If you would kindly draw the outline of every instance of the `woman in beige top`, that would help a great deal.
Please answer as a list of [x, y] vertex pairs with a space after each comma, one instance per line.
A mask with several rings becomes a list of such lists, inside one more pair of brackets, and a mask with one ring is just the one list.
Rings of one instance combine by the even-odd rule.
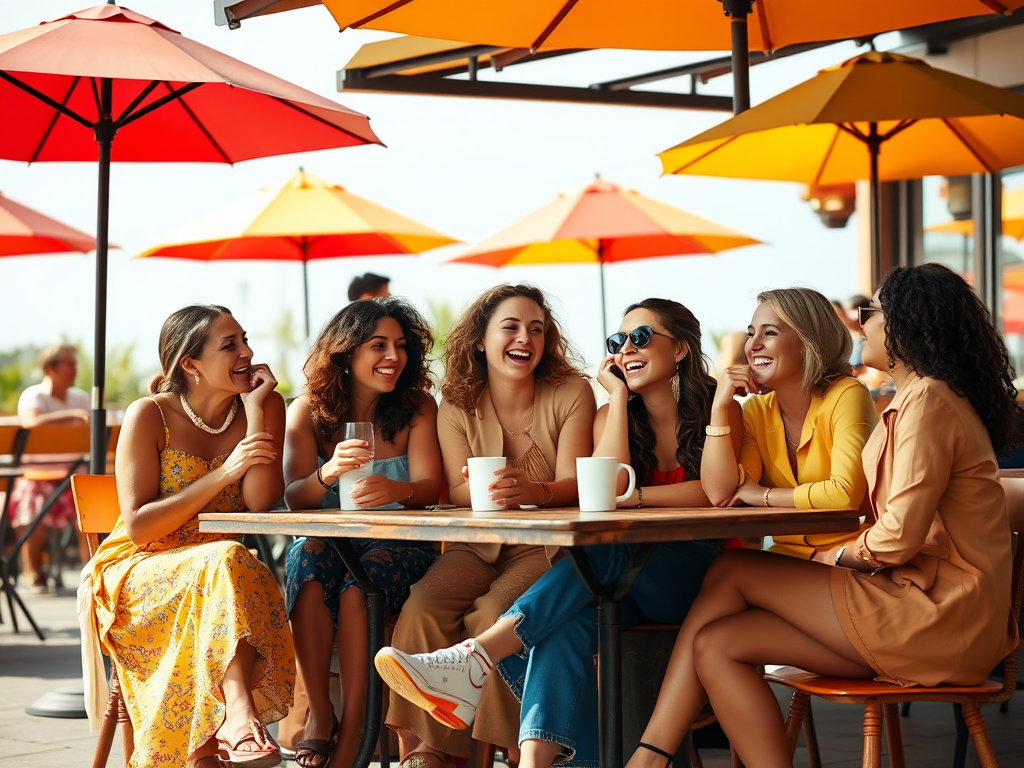
[[680, 632], [655, 711], [627, 768], [662, 768], [708, 698], [744, 764], [756, 768], [793, 766], [774, 696], [757, 668], [765, 663], [794, 665], [822, 675], [890, 681], [901, 685], [976, 684], [1019, 642], [1010, 610], [1011, 536], [993, 448], [1002, 452], [1016, 445], [1014, 389], [1006, 349], [983, 304], [961, 277], [939, 264], [895, 269], [860, 317], [866, 339], [862, 359], [867, 366], [890, 370], [898, 390], [864, 449], [863, 457], [874, 524], [835, 556], [834, 566], [754, 551], [728, 552], [714, 562]]
[[[595, 401], [592, 389], [581, 374], [578, 357], [563, 336], [542, 292], [531, 285], [503, 285], [495, 287], [478, 297], [449, 330], [444, 351], [445, 376], [438, 416], [438, 434], [451, 502], [459, 506], [470, 506], [467, 459], [473, 456], [506, 456], [507, 468], [496, 473], [489, 487], [492, 499], [508, 509], [522, 506], [563, 507], [577, 504], [575, 458], [592, 454]], [[394, 632], [392, 646], [410, 654], [451, 646], [488, 628], [550, 566], [544, 547], [512, 545], [475, 545], [450, 543], [422, 580], [413, 586]], [[470, 737], [518, 752], [519, 703], [498, 675], [485, 684], [473, 730], [451, 730], [400, 696], [392, 695], [386, 724], [399, 732], [402, 768], [436, 768], [452, 764], [452, 756], [469, 757]]]

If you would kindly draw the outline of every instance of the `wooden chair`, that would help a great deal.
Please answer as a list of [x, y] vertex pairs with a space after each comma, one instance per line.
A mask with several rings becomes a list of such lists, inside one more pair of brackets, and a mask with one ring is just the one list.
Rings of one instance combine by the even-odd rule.
[[[71, 480], [79, 527], [86, 534], [90, 556], [94, 555], [99, 545], [99, 534], [109, 533], [115, 525], [120, 515], [115, 479], [112, 475], [74, 475]], [[121, 725], [122, 742], [124, 762], [126, 767], [134, 750], [134, 731], [120, 691], [116, 668], [112, 663], [109, 684], [109, 694], [107, 708], [100, 731], [92, 768], [105, 768], [108, 759], [116, 726]]]
[[[904, 702], [923, 701], [951, 702], [960, 707], [983, 768], [996, 768], [998, 762], [990, 742], [979, 705], [983, 703], [1000, 703], [1009, 701], [1016, 686], [1019, 647], [1015, 649], [1003, 659], [1002, 679], [989, 679], [975, 686], [941, 686], [904, 688], [891, 684], [865, 680], [821, 677], [793, 667], [783, 667], [765, 676], [768, 681], [794, 689], [787, 720], [787, 735], [791, 749], [794, 753], [801, 726], [811, 695], [830, 701], [848, 704], [865, 704], [863, 731], [863, 768], [881, 768], [881, 737], [884, 724], [891, 768], [904, 768], [905, 762], [900, 723], [899, 704]], [[1015, 623], [1019, 621], [1022, 595], [1024, 591], [1024, 546], [1018, 541], [1012, 572], [1011, 604]], [[1010, 514], [1011, 530], [1024, 531], [1024, 488], [1010, 488], [1004, 480], [1007, 491], [1007, 507]]]

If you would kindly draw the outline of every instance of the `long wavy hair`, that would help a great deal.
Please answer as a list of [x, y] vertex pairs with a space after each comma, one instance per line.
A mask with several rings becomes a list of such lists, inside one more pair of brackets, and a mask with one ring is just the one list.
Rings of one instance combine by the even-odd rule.
[[472, 413], [487, 381], [487, 366], [485, 353], [477, 349], [477, 345], [484, 337], [488, 325], [499, 305], [507, 299], [522, 297], [534, 302], [544, 311], [544, 351], [534, 371], [534, 379], [555, 385], [562, 384], [571, 375], [585, 376], [581, 357], [564, 336], [541, 290], [530, 284], [502, 284], [488, 290], [482, 294], [467, 308], [449, 329], [442, 358], [445, 371], [440, 390], [444, 400], [468, 413]]
[[232, 314], [225, 306], [201, 304], [187, 306], [172, 313], [163, 323], [159, 338], [159, 357], [162, 371], [149, 382], [148, 390], [151, 395], [165, 392], [181, 395], [188, 391], [185, 372], [180, 364], [184, 356], [199, 360], [208, 338], [213, 321], [222, 314]]
[[422, 406], [431, 385], [427, 357], [433, 345], [430, 323], [407, 301], [396, 297], [382, 299], [367, 299], [354, 301], [332, 317], [321, 330], [309, 354], [303, 370], [307, 380], [306, 392], [320, 451], [324, 453], [327, 445], [333, 442], [350, 409], [353, 376], [348, 372], [352, 351], [372, 338], [382, 318], [391, 317], [398, 321], [404, 335], [407, 360], [393, 391], [381, 394], [376, 403], [372, 422], [386, 441], [392, 442], [397, 434], [409, 425]]
[[805, 390], [820, 396], [836, 381], [853, 373], [849, 361], [852, 350], [852, 339], [849, 331], [836, 314], [832, 304], [823, 294], [811, 289], [798, 287], [764, 291], [757, 296], [757, 301], [767, 303], [780, 318], [796, 332], [801, 343], [802, 363], [802, 385]]
[[[680, 303], [665, 299], [649, 298], [629, 306], [624, 314], [640, 309], [648, 310], [657, 316], [660, 323], [674, 340], [686, 346], [688, 353], [677, 365], [676, 372], [679, 383], [677, 442], [676, 459], [683, 469], [687, 480], [699, 479], [701, 458], [705, 440], [705, 426], [709, 423], [711, 407], [717, 383], [708, 371], [708, 360], [702, 351], [700, 324], [691, 311]], [[627, 407], [630, 462], [640, 480], [648, 483], [658, 462], [653, 450], [656, 440], [642, 397], [630, 397]]]
[[989, 312], [979, 297], [959, 275], [940, 264], [926, 264], [915, 267], [899, 267], [892, 270], [883, 283], [878, 294], [885, 320], [886, 346], [890, 367], [897, 359], [915, 373], [943, 381], [956, 393], [969, 401], [985, 425], [995, 451], [1002, 454], [1014, 451], [1022, 436], [1016, 424], [1018, 408], [1015, 402], [1014, 374], [1004, 342], [993, 325]]

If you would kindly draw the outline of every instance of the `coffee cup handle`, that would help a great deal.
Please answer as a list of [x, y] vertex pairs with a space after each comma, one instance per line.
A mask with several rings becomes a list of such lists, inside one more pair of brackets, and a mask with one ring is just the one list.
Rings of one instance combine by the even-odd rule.
[[617, 503], [625, 501], [631, 496], [635, 488], [636, 480], [635, 472], [631, 465], [623, 463], [618, 463], [617, 471], [624, 469], [626, 470], [629, 476], [628, 486], [625, 492], [621, 495], [616, 497], [616, 501]]

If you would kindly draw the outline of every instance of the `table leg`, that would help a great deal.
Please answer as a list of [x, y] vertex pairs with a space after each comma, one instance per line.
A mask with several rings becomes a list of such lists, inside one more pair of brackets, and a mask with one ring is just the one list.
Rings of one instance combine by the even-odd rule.
[[330, 539], [356, 583], [363, 592], [366, 600], [368, 627], [367, 684], [364, 720], [359, 749], [352, 768], [367, 768], [372, 761], [375, 746], [381, 729], [383, 689], [383, 683], [374, 666], [374, 657], [384, 644], [385, 606], [384, 595], [372, 582], [359, 560], [351, 541], [344, 538]]
[[604, 585], [594, 572], [584, 547], [570, 547], [565, 550], [580, 577], [598, 603], [598, 680], [600, 747], [600, 768], [623, 768], [622, 728], [621, 601], [633, 586], [654, 548], [655, 544], [641, 544], [633, 553], [624, 571], [613, 584]]

